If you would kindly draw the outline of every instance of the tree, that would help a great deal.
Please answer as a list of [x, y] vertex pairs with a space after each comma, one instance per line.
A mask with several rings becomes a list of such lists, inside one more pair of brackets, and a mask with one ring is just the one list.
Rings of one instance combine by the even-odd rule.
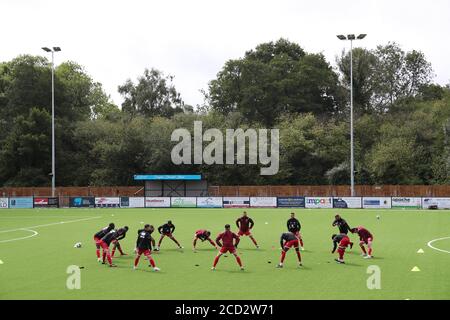
[[432, 76], [432, 70], [431, 65], [426, 59], [423, 53], [415, 50], [405, 53], [397, 43], [389, 43], [384, 46], [378, 46], [374, 53], [377, 59], [376, 67], [373, 78], [374, 92], [373, 106], [380, 112], [384, 112], [399, 99], [410, 97], [415, 97], [419, 92], [421, 87], [430, 83]]
[[224, 114], [236, 111], [240, 112], [250, 121], [261, 122], [267, 126], [273, 125], [282, 114], [289, 113], [295, 114], [305, 112], [311, 112], [318, 115], [332, 115], [338, 108], [338, 81], [337, 76], [322, 54], [308, 54], [299, 46], [284, 39], [280, 39], [275, 43], [271, 42], [262, 44], [245, 54], [244, 58], [228, 61], [214, 80], [210, 81], [208, 97], [213, 109]]
[[[356, 114], [360, 115], [364, 113], [369, 113], [373, 112], [372, 105], [372, 100], [375, 88], [373, 82], [374, 73], [376, 68], [377, 58], [371, 51], [361, 48], [355, 48], [353, 51], [353, 87], [354, 109]], [[337, 59], [337, 65], [341, 75], [341, 83], [342, 87], [346, 88], [346, 101], [350, 100], [349, 94], [350, 88], [350, 52], [346, 51], [343, 51], [339, 59]]]
[[124, 100], [122, 106], [122, 110], [133, 115], [142, 115], [148, 117], [161, 116], [166, 117], [170, 117], [178, 112], [183, 112], [184, 103], [172, 82], [173, 82], [173, 76], [165, 76], [161, 71], [154, 69], [149, 70], [145, 69], [144, 74], [138, 78], [137, 85], [129, 79], [122, 85], [118, 89], [119, 93], [123, 96]]
[[9, 135], [2, 141], [2, 147], [0, 150], [0, 179], [4, 185], [43, 186], [49, 186], [51, 179], [49, 175], [51, 171], [50, 160], [51, 150], [50, 148], [51, 144], [50, 140], [51, 116], [47, 111], [36, 108], [31, 108], [26, 116], [20, 115], [14, 119]]

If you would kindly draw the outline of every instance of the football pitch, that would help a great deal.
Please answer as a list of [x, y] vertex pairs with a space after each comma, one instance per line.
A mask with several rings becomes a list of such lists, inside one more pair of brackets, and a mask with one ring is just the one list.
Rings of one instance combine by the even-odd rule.
[[[401, 299], [450, 299], [450, 212], [417, 210], [257, 209], [246, 210], [256, 223], [252, 231], [261, 248], [257, 250], [248, 237], [242, 237], [238, 250], [245, 266], [244, 272], [239, 269], [233, 256], [222, 257], [215, 272], [210, 270], [216, 251], [207, 241], [197, 243], [197, 254], [192, 251], [193, 234], [198, 228], [211, 230], [213, 240], [228, 222], [236, 232], [235, 221], [242, 213], [242, 209], [14, 209], [0, 211], [0, 299]], [[138, 270], [132, 270], [137, 231], [145, 223], [153, 224], [156, 228], [171, 219], [176, 227], [174, 235], [185, 248], [180, 251], [170, 239], [164, 239], [160, 252], [154, 252], [153, 256], [161, 272], [155, 272], [148, 266], [148, 262], [142, 255]], [[374, 259], [362, 259], [357, 235], [349, 235], [355, 246], [345, 254], [346, 265], [338, 265], [334, 260], [337, 254], [331, 254], [332, 246], [331, 235], [339, 231], [331, 225], [336, 213], [341, 214], [351, 227], [364, 226], [374, 235]], [[117, 253], [114, 262], [119, 267], [110, 268], [97, 262], [93, 234], [113, 221], [117, 228], [127, 225], [130, 229], [125, 239], [121, 241], [122, 247], [128, 255], [120, 257]], [[306, 250], [302, 252], [303, 267], [298, 268], [294, 250], [289, 250], [283, 269], [276, 269], [280, 256], [280, 234], [286, 231], [286, 222], [293, 210], [302, 225], [302, 233]], [[65, 286], [68, 278], [67, 268], [72, 265], [81, 267], [81, 289], [70, 290]], [[374, 269], [380, 270], [380, 289], [369, 289], [367, 283]], [[82, 248], [73, 248], [76, 242], [82, 242]], [[156, 230], [153, 237], [158, 241], [159, 235]], [[416, 266], [420, 271], [411, 271]]]

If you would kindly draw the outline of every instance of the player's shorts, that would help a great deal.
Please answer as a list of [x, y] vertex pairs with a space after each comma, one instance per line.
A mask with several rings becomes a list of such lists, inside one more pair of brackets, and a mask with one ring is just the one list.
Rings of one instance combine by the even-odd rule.
[[350, 244], [350, 240], [349, 237], [345, 237], [340, 241], [339, 246], [341, 248], [345, 248], [343, 249], [348, 248], [346, 247]]
[[109, 250], [109, 245], [103, 241], [101, 240], [96, 244], [98, 244], [105, 250]]
[[251, 234], [250, 230], [245, 231], [241, 231], [241, 229], [238, 233], [238, 236], [250, 236]]
[[361, 239], [360, 242], [362, 244], [366, 244], [366, 245], [372, 242], [373, 241], [373, 237], [372, 237], [365, 239]]
[[234, 254], [236, 252], [236, 248], [234, 247], [221, 247], [220, 252], [220, 253], [224, 254], [228, 252], [231, 252], [229, 253]]
[[292, 247], [297, 248], [299, 247], [299, 242], [296, 238], [295, 240], [292, 240], [285, 243], [284, 248], [288, 248], [288, 249]]
[[101, 239], [95, 236], [93, 238], [96, 244], [97, 243], [101, 240]]
[[150, 255], [151, 255], [151, 250], [147, 249], [142, 249], [138, 248], [136, 253], [139, 255], [140, 255], [144, 254], [145, 256]]

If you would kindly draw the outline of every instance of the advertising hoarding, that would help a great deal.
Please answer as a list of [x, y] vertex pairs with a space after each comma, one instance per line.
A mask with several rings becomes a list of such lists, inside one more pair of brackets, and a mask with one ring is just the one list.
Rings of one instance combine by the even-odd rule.
[[148, 208], [162, 208], [164, 207], [169, 208], [171, 205], [171, 201], [170, 197], [146, 197], [145, 200], [145, 207]]
[[250, 205], [250, 201], [249, 197], [224, 197], [223, 200], [223, 207], [226, 208], [248, 208]]
[[372, 209], [370, 208], [377, 209], [390, 209], [391, 207], [391, 198], [389, 197], [363, 197], [363, 208]]
[[222, 208], [223, 204], [223, 201], [222, 197], [198, 197], [197, 200], [197, 207], [202, 208]]

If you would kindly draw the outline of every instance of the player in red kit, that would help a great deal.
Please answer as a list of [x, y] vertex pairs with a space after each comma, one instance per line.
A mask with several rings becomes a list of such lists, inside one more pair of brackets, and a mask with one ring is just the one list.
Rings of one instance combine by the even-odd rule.
[[203, 242], [207, 240], [211, 243], [211, 245], [218, 249], [217, 245], [214, 242], [210, 237], [211, 233], [211, 232], [207, 230], [201, 229], [202, 230], [197, 230], [194, 235], [193, 244], [193, 251], [196, 252], [196, 244], [199, 239]]
[[277, 267], [282, 269], [286, 254], [292, 246], [293, 247], [294, 247], [296, 252], [299, 264], [299, 266], [302, 266], [301, 253], [300, 255], [299, 244], [299, 239], [297, 235], [296, 235], [292, 232], [288, 232], [286, 233], [281, 234], [280, 245], [282, 249], [282, 250], [280, 262], [277, 266]]
[[146, 224], [143, 229], [138, 231], [138, 236], [136, 246], [136, 256], [133, 269], [136, 269], [140, 259], [141, 255], [144, 254], [148, 258], [150, 265], [154, 271], [161, 271], [156, 265], [151, 255], [152, 245], [154, 245], [155, 241], [150, 234], [154, 231], [154, 227], [152, 225]]
[[246, 212], [244, 210], [242, 217], [238, 218], [236, 221], [236, 225], [239, 229], [238, 235], [241, 236], [249, 236], [252, 241], [256, 247], [256, 248], [260, 248], [259, 247], [256, 241], [252, 235], [250, 231], [253, 227], [254, 225], [254, 221], [250, 218], [248, 217]]
[[336, 252], [336, 248], [338, 248], [339, 259], [335, 259], [335, 261], [341, 264], [344, 264], [344, 256], [346, 248], [350, 245], [350, 241], [349, 237], [345, 234], [341, 234], [337, 235], [333, 235], [332, 238], [333, 244], [333, 248], [332, 253]]
[[230, 226], [228, 223], [225, 227], [225, 231], [217, 236], [216, 241], [217, 245], [221, 248], [214, 260], [212, 270], [215, 270], [217, 264], [221, 256], [226, 253], [229, 252], [235, 256], [237, 262], [241, 269], [244, 270], [240, 257], [236, 254], [236, 247], [240, 241], [239, 236], [234, 233], [230, 230]]
[[[352, 233], [356, 233], [359, 235], [360, 239], [360, 246], [363, 252], [363, 257], [366, 259], [371, 259], [372, 257], [372, 250], [373, 236], [368, 230], [361, 226], [351, 229]], [[367, 245], [368, 249], [367, 252], [364, 246], [365, 245]]]
[[100, 253], [101, 245], [100, 247], [99, 241], [108, 233], [115, 228], [115, 227], [114, 223], [110, 223], [108, 226], [102, 229], [95, 234], [93, 238], [96, 246], [96, 253], [98, 262], [101, 262]]

